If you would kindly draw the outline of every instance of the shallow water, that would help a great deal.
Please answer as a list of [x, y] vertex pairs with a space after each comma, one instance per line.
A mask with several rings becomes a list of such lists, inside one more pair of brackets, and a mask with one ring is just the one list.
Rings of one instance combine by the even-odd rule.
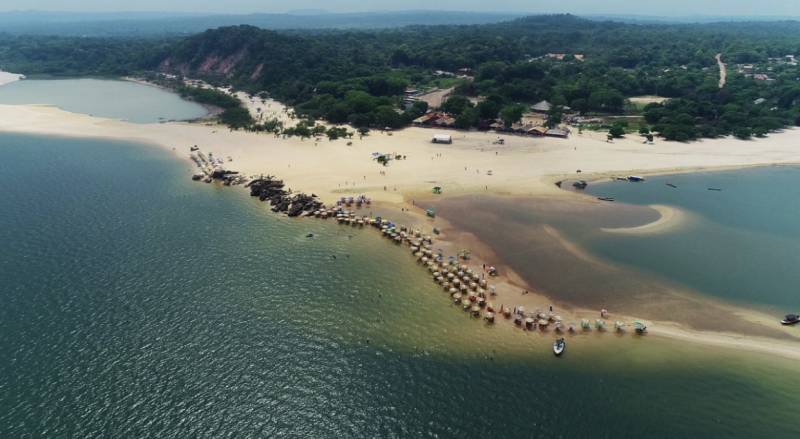
[[[637, 236], [598, 234], [582, 242], [591, 252], [605, 258], [677, 281], [703, 293], [744, 304], [766, 305], [787, 312], [800, 311], [800, 208], [800, 167], [778, 166], [719, 172], [698, 173], [653, 177], [642, 183], [612, 182], [591, 185], [589, 190], [592, 194], [614, 197], [620, 202], [638, 205], [657, 204], [671, 205], [689, 212], [692, 219], [667, 233]], [[714, 192], [708, 188], [723, 189]]]
[[795, 421], [800, 374], [793, 364], [684, 346], [656, 339], [589, 335], [570, 338], [566, 356], [556, 360], [548, 350], [553, 336], [524, 333], [504, 324], [490, 329], [449, 305], [447, 296], [428, 282], [425, 270], [415, 264], [406, 250], [387, 243], [371, 230], [358, 230], [323, 221], [279, 217], [238, 189], [189, 182], [188, 166], [160, 150], [118, 142], [2, 134], [0, 169], [8, 184], [0, 194], [0, 302], [0, 437], [473, 437], [680, 436], [777, 437], [800, 433]]
[[151, 123], [170, 120], [187, 120], [199, 118], [208, 114], [207, 110], [199, 104], [181, 99], [178, 95], [152, 86], [120, 80], [82, 79], [61, 79], [57, 80], [21, 80], [0, 86], [0, 104], [40, 104], [53, 105], [67, 111], [107, 118], [124, 120], [135, 123]]

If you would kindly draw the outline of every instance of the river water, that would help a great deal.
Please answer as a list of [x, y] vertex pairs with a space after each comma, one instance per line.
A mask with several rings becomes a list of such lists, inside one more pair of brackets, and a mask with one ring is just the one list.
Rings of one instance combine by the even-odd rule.
[[67, 111], [100, 117], [124, 120], [135, 123], [152, 123], [170, 120], [189, 120], [199, 118], [208, 114], [207, 110], [199, 104], [182, 99], [177, 95], [153, 86], [121, 80], [89, 79], [27, 79], [13, 82], [0, 86], [0, 104], [36, 104], [53, 105]]
[[371, 229], [360, 230], [312, 219], [290, 219], [275, 215], [240, 189], [190, 182], [188, 164], [159, 149], [125, 142], [2, 134], [0, 172], [7, 182], [0, 203], [0, 437], [586, 437], [786, 437], [800, 432], [794, 418], [799, 401], [800, 373], [792, 363], [679, 344], [647, 337], [577, 336], [570, 340], [567, 355], [556, 360], [550, 351], [552, 335], [529, 334], [504, 325], [489, 328], [450, 305], [447, 295], [434, 287], [406, 249], [389, 244]]

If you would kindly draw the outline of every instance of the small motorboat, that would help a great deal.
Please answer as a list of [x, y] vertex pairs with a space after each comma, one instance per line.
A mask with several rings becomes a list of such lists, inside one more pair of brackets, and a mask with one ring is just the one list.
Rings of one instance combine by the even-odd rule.
[[784, 325], [793, 325], [799, 323], [800, 323], [800, 315], [793, 314], [789, 314], [785, 316], [785, 318], [780, 322]]
[[561, 356], [563, 353], [565, 349], [566, 344], [564, 338], [560, 338], [554, 342], [553, 347], [553, 351], [556, 356]]

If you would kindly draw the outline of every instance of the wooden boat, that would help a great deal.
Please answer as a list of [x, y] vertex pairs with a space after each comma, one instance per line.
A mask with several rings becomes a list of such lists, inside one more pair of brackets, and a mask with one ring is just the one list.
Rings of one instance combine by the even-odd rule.
[[800, 315], [793, 314], [789, 314], [785, 316], [785, 318], [780, 322], [784, 325], [793, 325], [799, 323], [800, 323]]
[[559, 339], [555, 341], [553, 345], [553, 349], [554, 355], [558, 356], [562, 355], [564, 351], [566, 346], [565, 339], [563, 338], [559, 338]]

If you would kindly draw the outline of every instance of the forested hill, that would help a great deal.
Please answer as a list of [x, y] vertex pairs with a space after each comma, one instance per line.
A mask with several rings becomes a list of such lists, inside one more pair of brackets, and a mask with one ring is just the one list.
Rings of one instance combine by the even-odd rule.
[[[423, 104], [411, 106], [402, 103], [406, 88], [455, 87], [455, 97], [449, 100], [445, 108], [462, 128], [483, 127], [496, 118], [510, 124], [530, 104], [546, 99], [554, 105], [549, 122], [557, 123], [564, 111], [588, 115], [622, 115], [632, 111], [625, 98], [642, 95], [656, 95], [671, 99], [667, 103], [649, 105], [636, 113], [644, 116], [647, 126], [669, 138], [681, 140], [735, 133], [744, 138], [795, 124], [800, 113], [800, 69], [789, 55], [800, 54], [800, 22], [713, 23], [692, 25], [634, 24], [587, 20], [568, 15], [526, 17], [498, 24], [421, 26], [382, 30], [329, 30], [278, 32], [250, 26], [235, 26], [212, 29], [187, 38], [139, 39], [0, 37], [0, 66], [11, 71], [67, 75], [128, 74], [153, 70], [195, 77], [253, 92], [264, 92], [295, 106], [300, 114], [361, 126], [403, 126], [426, 110]], [[716, 53], [730, 66], [727, 85], [720, 90]]]

